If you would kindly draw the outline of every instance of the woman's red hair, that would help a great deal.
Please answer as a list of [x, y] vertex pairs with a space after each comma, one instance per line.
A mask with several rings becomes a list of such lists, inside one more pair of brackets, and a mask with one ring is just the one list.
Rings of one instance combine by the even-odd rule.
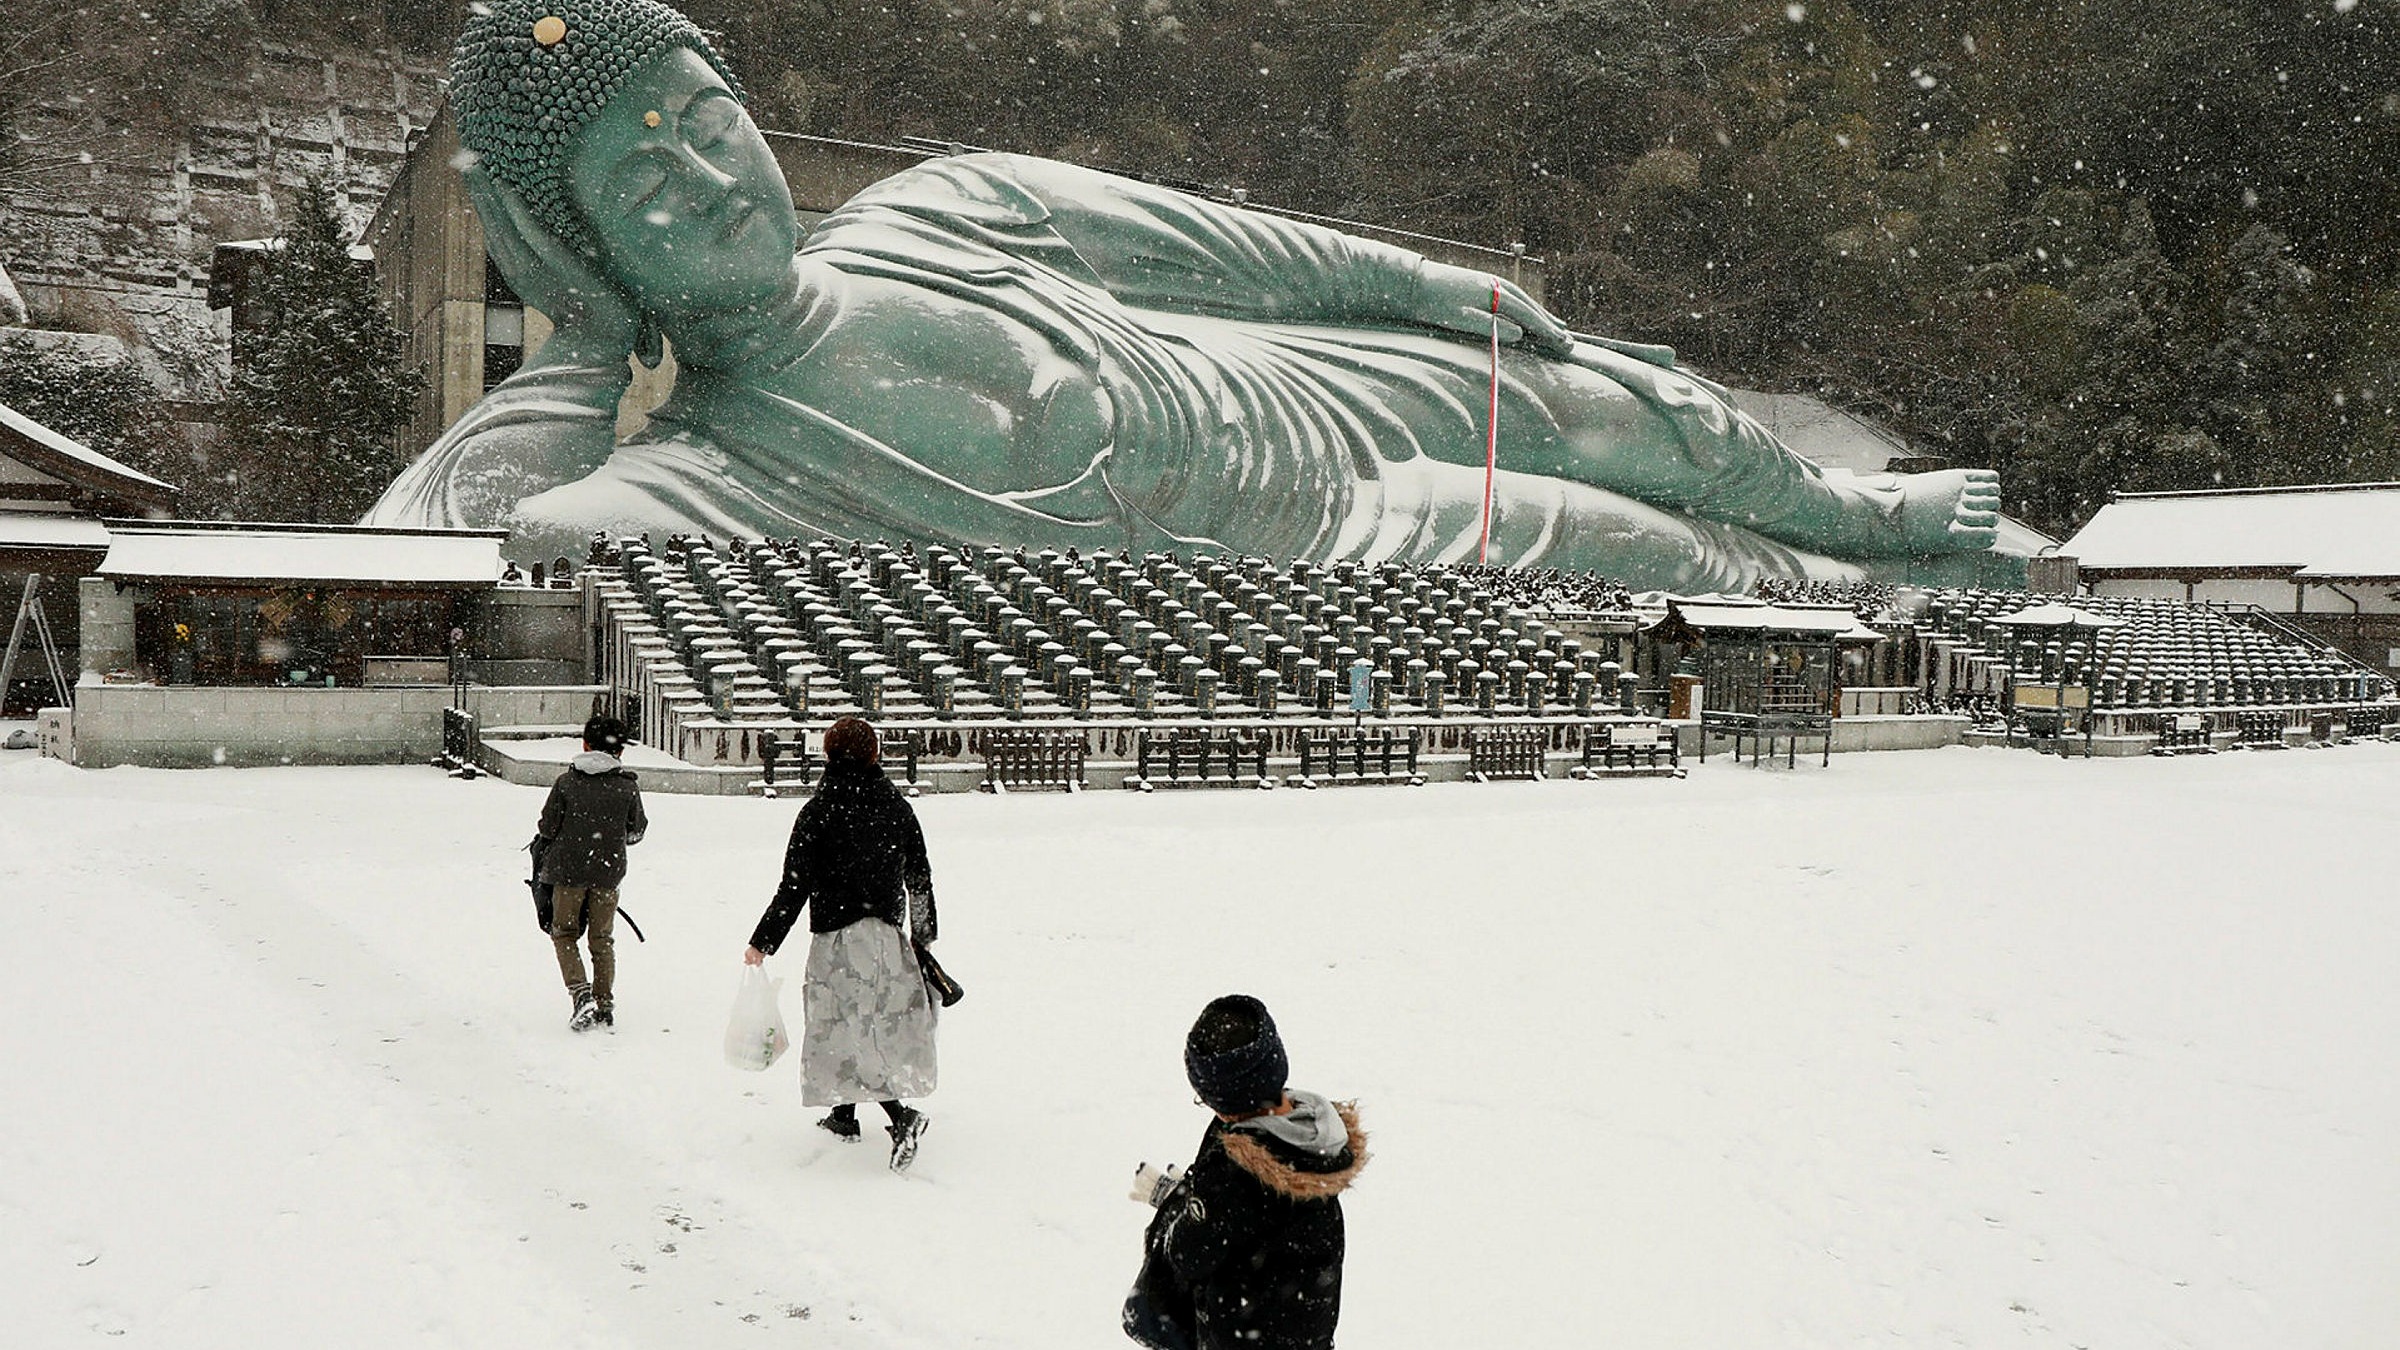
[[854, 717], [846, 717], [836, 721], [824, 734], [824, 749], [826, 757], [831, 763], [878, 764], [880, 756], [879, 738], [873, 726], [865, 720]]

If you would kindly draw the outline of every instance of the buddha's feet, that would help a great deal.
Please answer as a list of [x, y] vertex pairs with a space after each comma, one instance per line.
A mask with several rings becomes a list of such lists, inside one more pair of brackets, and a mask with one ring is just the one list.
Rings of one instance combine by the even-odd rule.
[[1998, 473], [1985, 469], [1963, 469], [1899, 475], [1900, 503], [1896, 521], [1912, 555], [1920, 556], [1988, 550], [1996, 540], [2001, 499]]

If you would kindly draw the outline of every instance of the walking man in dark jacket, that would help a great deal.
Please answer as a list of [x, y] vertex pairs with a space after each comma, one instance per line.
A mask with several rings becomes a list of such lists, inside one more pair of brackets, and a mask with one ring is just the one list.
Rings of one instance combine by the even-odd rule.
[[1158, 1206], [1146, 1235], [1145, 1261], [1122, 1314], [1126, 1334], [1153, 1350], [1331, 1350], [1338, 1319], [1345, 1234], [1340, 1198], [1367, 1162], [1366, 1140], [1353, 1105], [1286, 1088], [1287, 1057], [1274, 1023], [1259, 999], [1231, 994], [1208, 1004], [1186, 1038], [1186, 1072], [1197, 1094], [1216, 1114], [1189, 1169], [1178, 1178], [1148, 1171], [1138, 1175], [1136, 1196]]
[[[539, 821], [539, 879], [553, 886], [551, 933], [561, 973], [574, 1005], [569, 1027], [580, 1032], [597, 1025], [613, 1027], [614, 929], [619, 889], [627, 870], [627, 847], [642, 840], [647, 824], [636, 776], [618, 761], [627, 740], [627, 727], [616, 718], [595, 714], [583, 728], [584, 749], [554, 783]], [[577, 937], [587, 936], [592, 961], [588, 980]]]

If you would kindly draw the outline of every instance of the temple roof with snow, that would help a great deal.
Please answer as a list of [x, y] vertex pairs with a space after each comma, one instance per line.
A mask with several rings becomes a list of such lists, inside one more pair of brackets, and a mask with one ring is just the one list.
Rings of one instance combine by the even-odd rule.
[[2062, 546], [2086, 575], [2291, 577], [2299, 580], [2400, 579], [2400, 482], [2118, 495]]

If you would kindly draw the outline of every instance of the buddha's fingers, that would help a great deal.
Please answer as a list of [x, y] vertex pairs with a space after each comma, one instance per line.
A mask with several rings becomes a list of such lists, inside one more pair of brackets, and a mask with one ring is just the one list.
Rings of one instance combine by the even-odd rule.
[[1518, 337], [1513, 339], [1552, 357], [1564, 357], [1571, 353], [1575, 340], [1563, 325], [1538, 302], [1513, 283], [1495, 279], [1501, 317], [1519, 329]]
[[1495, 317], [1490, 311], [1469, 307], [1462, 307], [1457, 322], [1452, 326], [1461, 333], [1489, 332], [1496, 325], [1503, 345], [1516, 345], [1525, 337], [1525, 330], [1516, 323], [1504, 317]]

